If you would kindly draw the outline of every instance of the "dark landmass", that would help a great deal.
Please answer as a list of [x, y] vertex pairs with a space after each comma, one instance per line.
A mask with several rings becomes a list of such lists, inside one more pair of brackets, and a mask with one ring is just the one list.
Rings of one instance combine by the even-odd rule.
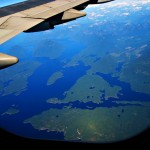
[[8, 132], [2, 129], [0, 129], [0, 135], [1, 139], [0, 141], [0, 145], [9, 146], [40, 146], [45, 147], [50, 146], [93, 146], [98, 146], [100, 148], [106, 146], [131, 146], [129, 145], [138, 146], [150, 146], [150, 128], [140, 134], [134, 137], [127, 140], [126, 140], [119, 142], [112, 143], [100, 144], [87, 143], [69, 142], [57, 141], [41, 140], [31, 139], [18, 136]]

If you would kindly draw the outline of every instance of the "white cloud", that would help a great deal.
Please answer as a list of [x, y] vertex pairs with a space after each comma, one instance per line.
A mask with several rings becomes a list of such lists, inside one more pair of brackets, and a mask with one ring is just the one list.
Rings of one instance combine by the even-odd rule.
[[121, 15], [126, 16], [130, 15], [130, 13], [126, 12]]
[[100, 9], [110, 8], [115, 7], [121, 8], [125, 6], [131, 6], [136, 8], [137, 9], [136, 7], [142, 7], [140, 6], [145, 5], [149, 3], [150, 5], [150, 0], [114, 0], [116, 1], [106, 3], [104, 4], [96, 5], [98, 4], [92, 5], [87, 6], [90, 8], [91, 7], [102, 7]]
[[[150, 0], [115, 0], [115, 1], [97, 5], [98, 4], [93, 5], [89, 5], [88, 10], [87, 8], [88, 14], [88, 18], [92, 20], [95, 20], [96, 17], [100, 17], [107, 16], [111, 13], [112, 13], [112, 8], [114, 13], [115, 11], [115, 15], [118, 16], [129, 16], [132, 12], [136, 12], [142, 10], [143, 7], [146, 6], [147, 6], [146, 9], [150, 8]], [[119, 8], [119, 12], [118, 10]], [[98, 12], [100, 13], [97, 13]]]

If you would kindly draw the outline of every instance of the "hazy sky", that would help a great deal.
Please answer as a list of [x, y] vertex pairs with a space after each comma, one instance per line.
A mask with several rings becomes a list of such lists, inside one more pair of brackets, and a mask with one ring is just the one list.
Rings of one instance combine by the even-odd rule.
[[9, 5], [20, 2], [25, 1], [27, 0], [0, 0], [0, 7], [1, 7]]

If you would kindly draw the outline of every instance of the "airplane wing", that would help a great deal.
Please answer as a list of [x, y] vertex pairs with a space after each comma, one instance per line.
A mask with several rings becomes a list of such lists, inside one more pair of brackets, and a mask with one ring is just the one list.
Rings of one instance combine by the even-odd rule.
[[[25, 2], [12, 6], [5, 7], [0, 9], [0, 14], [5, 14], [8, 16], [4, 16], [0, 18], [0, 44], [1, 44], [23, 31], [25, 31], [38, 24], [44, 21], [49, 18], [66, 11], [77, 6], [82, 4], [88, 1], [89, 0], [54, 0], [56, 1], [49, 0], [45, 0], [45, 3], [43, 4], [39, 4], [40, 0], [32, 0]], [[12, 12], [15, 12], [14, 9], [17, 10], [18, 8], [18, 12], [14, 13]], [[32, 8], [30, 8], [32, 4], [34, 4]], [[7, 11], [13, 13], [6, 13]], [[22, 9], [20, 8], [24, 8], [24, 10]]]
[[[23, 2], [4, 7], [0, 7], [0, 44], [1, 44], [20, 33], [24, 31], [27, 32], [31, 32], [40, 31], [53, 28], [55, 24], [56, 25], [59, 24], [76, 19], [77, 18], [85, 16], [87, 14], [79, 10], [83, 10], [88, 4], [92, 4], [101, 3], [112, 1], [113, 0], [28, 0]], [[5, 58], [6, 63], [8, 60], [7, 61], [6, 57]], [[10, 60], [10, 56], [8, 59]], [[0, 55], [1, 56], [3, 57], [3, 55]]]

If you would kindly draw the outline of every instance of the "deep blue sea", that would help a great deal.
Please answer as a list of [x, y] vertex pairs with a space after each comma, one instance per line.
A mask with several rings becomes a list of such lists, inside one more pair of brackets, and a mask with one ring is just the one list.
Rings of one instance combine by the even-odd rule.
[[[52, 108], [62, 109], [65, 106], [70, 106], [73, 108], [90, 109], [94, 109], [97, 107], [107, 107], [107, 108], [123, 106], [130, 106], [141, 105], [137, 102], [147, 102], [150, 101], [150, 95], [133, 91], [131, 88], [129, 83], [126, 83], [119, 80], [118, 77], [113, 77], [112, 74], [97, 73], [96, 75], [100, 76], [110, 84], [110, 86], [120, 86], [122, 89], [120, 94], [118, 94], [118, 98], [110, 98], [107, 100], [105, 100], [105, 91], [102, 91], [103, 93], [102, 99], [103, 103], [99, 104], [93, 103], [92, 101], [85, 103], [78, 101], [71, 102], [67, 103], [57, 104], [50, 104], [45, 101], [56, 96], [59, 100], [64, 98], [64, 92], [69, 90], [76, 82], [79, 78], [86, 74], [86, 72], [91, 66], [86, 66], [81, 62], [76, 66], [63, 68], [63, 60], [69, 62], [73, 57], [75, 55], [79, 54], [82, 50], [86, 48], [85, 43], [90, 43], [97, 40], [92, 35], [92, 39], [84, 43], [83, 41], [75, 41], [68, 39], [61, 39], [57, 41], [60, 45], [65, 47], [65, 49], [59, 57], [55, 59], [51, 59], [47, 56], [43, 57], [35, 57], [35, 45], [38, 43], [30, 43], [27, 50], [25, 50], [27, 46], [27, 42], [31, 42], [29, 38], [25, 43], [22, 38], [23, 34], [18, 35], [18, 43], [21, 38], [21, 46], [14, 50], [16, 54], [21, 49], [25, 51], [23, 57], [21, 52], [18, 56], [20, 55], [20, 63], [28, 60], [26, 58], [34, 63], [34, 61], [40, 62], [41, 64], [28, 79], [28, 83], [27, 90], [23, 92], [18, 96], [12, 94], [5, 96], [0, 96], [0, 114], [4, 113], [8, 109], [14, 104], [20, 112], [16, 114], [12, 115], [0, 115], [0, 127], [4, 128], [11, 132], [22, 136], [34, 138], [53, 139], [62, 140], [64, 137], [63, 133], [42, 131], [35, 130], [30, 124], [24, 124], [23, 121], [31, 117], [49, 109]], [[50, 76], [54, 73], [61, 70], [63, 77], [57, 80], [53, 85], [47, 86], [47, 82]], [[2, 44], [2, 52], [8, 52], [13, 53], [13, 50], [9, 51], [9, 50], [13, 43], [15, 41], [17, 46], [17, 41], [10, 40], [6, 45]], [[116, 34], [114, 34], [106, 36], [104, 31], [104, 36], [98, 36], [101, 38], [105, 38], [110, 40], [115, 35], [115, 38], [118, 38]], [[118, 72], [122, 70], [123, 63], [118, 63], [118, 67], [116, 69]], [[100, 28], [97, 31], [95, 27], [92, 31], [97, 34], [104, 29]], [[115, 47], [114, 45], [108, 45], [109, 41], [108, 43], [103, 43], [99, 46], [104, 46], [109, 47], [110, 46]], [[126, 104], [116, 103], [120, 101], [126, 101]], [[42, 50], [44, 51], [48, 45], [44, 45]], [[136, 41], [137, 47], [141, 44]], [[119, 43], [120, 45], [123, 44], [122, 47], [127, 43]], [[109, 31], [111, 28], [108, 22]], [[7, 5], [8, 3], [3, 3], [3, 5]], [[101, 53], [107, 53], [107, 47], [106, 51]], [[0, 1], [0, 5], [2, 8], [2, 4]], [[80, 31], [84, 31], [84, 27]], [[50, 51], [47, 55], [51, 55]], [[110, 42], [112, 44], [115, 40]], [[130, 103], [134, 101], [135, 104]], [[51, 40], [54, 37], [50, 37]], [[4, 83], [8, 85], [8, 82]], [[62, 35], [66, 33], [62, 33]], [[14, 1], [11, 2], [14, 3]]]
[[[0, 113], [6, 110], [13, 104], [17, 105], [17, 108], [21, 111], [17, 114], [13, 115], [6, 115], [0, 116], [0, 126], [16, 134], [34, 138], [52, 139], [63, 140], [63, 133], [54, 132], [40, 131], [34, 129], [31, 125], [22, 123], [24, 120], [30, 117], [38, 114], [50, 108], [54, 108], [61, 109], [65, 106], [69, 106], [71, 104], [72, 108], [77, 107], [75, 108], [88, 109], [93, 109], [97, 107], [114, 107], [130, 105], [140, 105], [138, 104], [130, 104], [130, 100], [131, 101], [149, 101], [150, 96], [145, 94], [132, 91], [129, 84], [120, 81], [115, 77], [113, 77], [109, 74], [96, 73], [99, 75], [105, 80], [112, 86], [117, 85], [122, 87], [122, 92], [121, 90], [122, 95], [118, 95], [118, 99], [113, 98], [109, 98], [108, 100], [103, 99], [103, 104], [96, 104], [92, 102], [84, 103], [78, 101], [72, 102], [65, 104], [66, 103], [58, 104], [50, 104], [46, 103], [46, 100], [53, 97], [56, 97], [63, 100], [64, 96], [63, 93], [69, 89], [73, 85], [74, 85], [78, 78], [84, 75], [89, 67], [85, 67], [82, 63], [78, 66], [70, 68], [67, 68], [63, 70], [64, 77], [56, 81], [55, 85], [49, 86], [46, 85], [47, 80], [52, 73], [60, 70], [62, 66], [60, 64], [57, 60], [46, 60], [34, 73], [28, 80], [29, 85], [28, 86], [28, 90], [22, 93], [21, 95], [17, 96], [12, 95], [4, 96], [0, 102]], [[119, 104], [115, 103], [116, 99], [117, 101], [128, 100], [129, 103], [123, 104]], [[47, 68], [52, 68], [48, 70]], [[104, 93], [105, 95], [105, 90]]]

